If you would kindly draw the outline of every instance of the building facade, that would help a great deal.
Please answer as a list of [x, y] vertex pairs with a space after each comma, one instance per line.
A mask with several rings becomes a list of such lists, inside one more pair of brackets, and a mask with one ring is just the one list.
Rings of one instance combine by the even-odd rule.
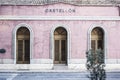
[[5, 49], [5, 53], [0, 53], [0, 69], [3, 70], [11, 70], [26, 69], [33, 70], [54, 69], [54, 66], [58, 65], [62, 67], [62, 65], [64, 65], [73, 70], [76, 69], [82, 70], [86, 70], [85, 63], [86, 65], [86, 51], [92, 49], [96, 50], [101, 48], [104, 52], [104, 62], [106, 66], [106, 70], [120, 69], [120, 44], [119, 40], [120, 34], [120, 16], [119, 18], [120, 12], [119, 1], [95, 0], [73, 0], [75, 1], [69, 0], [60, 0], [62, 1], [56, 0], [32, 0], [19, 0], [21, 1], [13, 0], [11, 1], [7, 0], [3, 0], [2, 2], [1, 0], [0, 13], [0, 49]]

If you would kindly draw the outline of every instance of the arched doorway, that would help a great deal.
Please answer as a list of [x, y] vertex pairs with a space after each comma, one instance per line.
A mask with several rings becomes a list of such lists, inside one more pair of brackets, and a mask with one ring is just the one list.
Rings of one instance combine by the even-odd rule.
[[16, 63], [19, 64], [29, 64], [30, 62], [30, 31], [25, 27], [21, 27], [17, 30], [16, 37], [16, 61], [17, 59]]
[[97, 27], [93, 29], [91, 33], [91, 48], [95, 51], [99, 49], [104, 50], [104, 33], [102, 29], [102, 28]]
[[59, 27], [55, 29], [54, 34], [54, 64], [67, 64], [67, 33], [66, 29], [62, 27]]

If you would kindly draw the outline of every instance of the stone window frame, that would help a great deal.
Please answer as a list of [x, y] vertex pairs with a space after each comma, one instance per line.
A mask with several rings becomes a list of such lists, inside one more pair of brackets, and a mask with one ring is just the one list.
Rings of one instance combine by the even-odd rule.
[[51, 58], [54, 66], [54, 32], [57, 28], [61, 27], [65, 29], [67, 32], [67, 65], [70, 64], [71, 54], [71, 45], [70, 41], [71, 43], [70, 34], [70, 30], [66, 27], [63, 25], [58, 25], [60, 26], [53, 27], [51, 31], [50, 38], [50, 60]]
[[93, 29], [97, 27], [102, 29], [104, 34], [104, 52], [105, 60], [104, 61], [106, 65], [107, 61], [107, 40], [108, 42], [107, 37], [107, 32], [105, 28], [106, 27], [104, 27], [100, 24], [96, 25], [94, 25], [88, 29], [88, 35], [87, 33], [88, 37], [87, 41], [88, 47], [87, 45], [87, 50], [91, 49], [91, 33]]
[[33, 31], [30, 25], [29, 25], [25, 23], [21, 23], [19, 24], [15, 27], [13, 31], [13, 35], [11, 36], [13, 36], [12, 41], [13, 47], [12, 52], [13, 54], [14, 64], [18, 64], [16, 62], [16, 42], [17, 38], [16, 40], [17, 30], [22, 27], [26, 27], [30, 32], [30, 63], [31, 65], [31, 61], [33, 56]]

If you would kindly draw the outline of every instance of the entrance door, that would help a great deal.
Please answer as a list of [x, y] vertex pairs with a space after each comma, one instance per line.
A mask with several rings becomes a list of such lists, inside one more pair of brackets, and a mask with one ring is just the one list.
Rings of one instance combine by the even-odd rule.
[[16, 63], [19, 64], [29, 64], [30, 62], [30, 35], [28, 29], [24, 27], [20, 27], [22, 28], [18, 29], [17, 36], [17, 53], [16, 57], [17, 59]]
[[98, 60], [102, 58], [103, 60], [103, 64], [104, 62], [104, 33], [102, 29], [98, 27], [97, 27], [93, 29], [91, 33], [91, 47], [94, 52], [94, 54], [93, 52], [94, 57], [98, 57], [96, 54], [98, 50], [101, 51], [99, 50], [103, 51], [98, 55], [100, 55], [103, 57], [96, 58], [96, 63], [98, 63], [100, 61]]
[[66, 44], [67, 41], [65, 40], [55, 40], [55, 63], [58, 64], [66, 64], [67, 55], [66, 54], [67, 52], [66, 49], [67, 51], [66, 47], [67, 49]]
[[55, 31], [54, 36], [54, 63], [57, 64], [67, 64], [67, 37], [66, 30], [65, 29], [60, 27], [61, 28], [57, 28]]

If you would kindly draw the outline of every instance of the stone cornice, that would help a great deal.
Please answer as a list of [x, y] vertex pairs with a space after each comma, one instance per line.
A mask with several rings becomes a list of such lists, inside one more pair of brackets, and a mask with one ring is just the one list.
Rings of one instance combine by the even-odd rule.
[[118, 16], [106, 16], [108, 17], [104, 16], [63, 16], [65, 17], [61, 16], [0, 16], [0, 20], [31, 20], [29, 21], [34, 20], [52, 20], [50, 21], [54, 20], [52, 21], [57, 20], [70, 20], [68, 21], [73, 20], [71, 21], [76, 20], [83, 20], [81, 21], [86, 20], [88, 21], [88, 20], [92, 21], [97, 20], [101, 20], [112, 21], [116, 20], [114, 21], [120, 21], [120, 17]]
[[120, 1], [118, 0], [0, 0], [0, 5], [44, 5], [48, 4], [61, 3], [66, 3], [76, 5], [120, 5]]

